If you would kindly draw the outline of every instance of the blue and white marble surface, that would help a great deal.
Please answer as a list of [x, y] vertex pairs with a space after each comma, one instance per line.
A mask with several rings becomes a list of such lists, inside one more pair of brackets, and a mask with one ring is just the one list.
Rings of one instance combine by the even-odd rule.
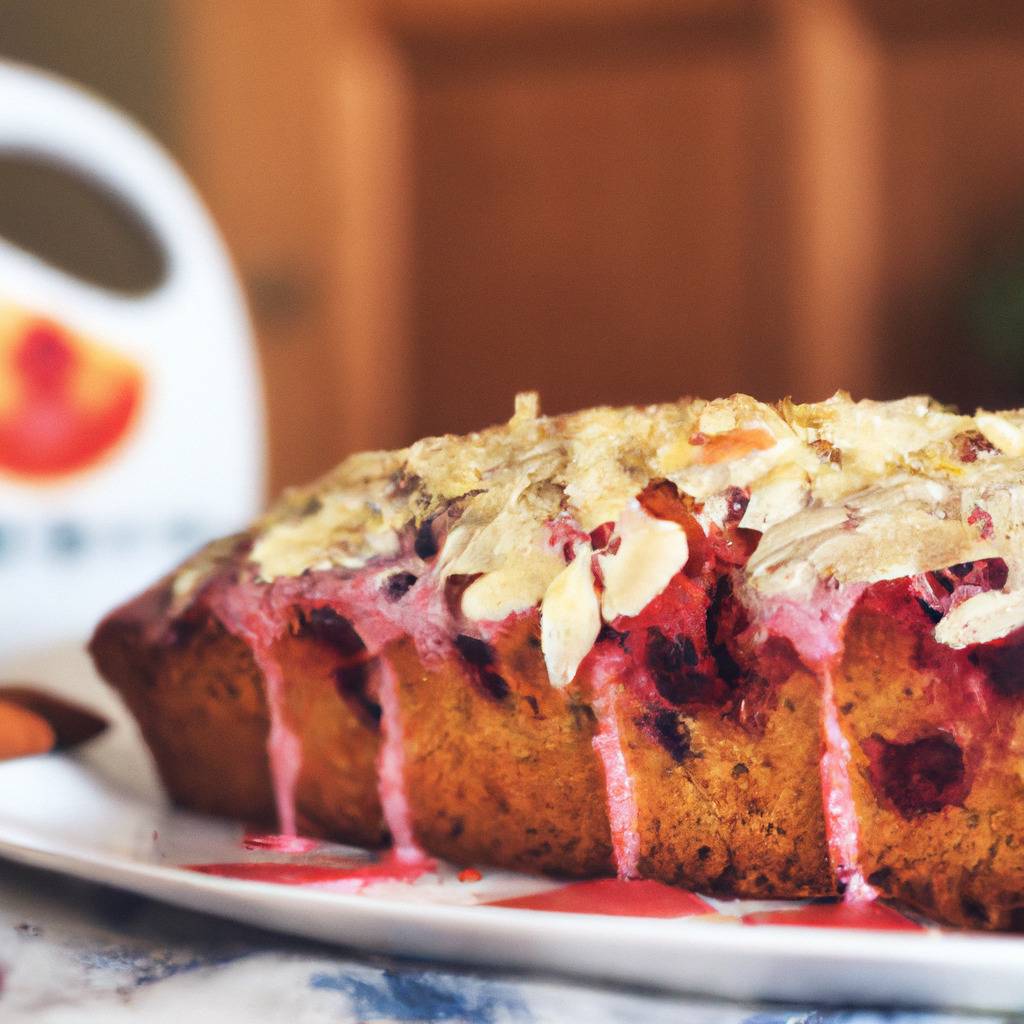
[[802, 1007], [755, 1007], [572, 982], [368, 956], [294, 939], [181, 910], [110, 889], [0, 862], [0, 1023], [7, 1024], [118, 1024], [122, 1022], [285, 1024], [354, 1024], [358, 1022], [466, 1022], [470, 1024], [527, 1024], [531, 1022], [582, 1022], [586, 1024], [911, 1024], [986, 1024], [1007, 1018], [896, 1011], [848, 1011]]

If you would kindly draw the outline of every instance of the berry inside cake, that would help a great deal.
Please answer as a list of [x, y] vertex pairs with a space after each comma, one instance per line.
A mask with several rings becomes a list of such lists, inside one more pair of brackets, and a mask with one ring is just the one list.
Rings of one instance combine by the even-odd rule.
[[787, 898], [838, 896], [861, 905], [883, 897], [943, 922], [971, 927], [1024, 929], [1024, 412], [957, 414], [921, 397], [880, 404], [839, 395], [819, 404], [766, 404], [745, 396], [544, 417], [533, 395], [520, 396], [508, 424], [463, 437], [428, 438], [404, 450], [355, 455], [309, 488], [292, 491], [247, 532], [216, 542], [100, 625], [91, 645], [96, 664], [136, 715], [172, 798], [186, 806], [296, 833], [393, 848], [397, 861], [413, 865], [427, 855], [579, 877], [649, 878], [720, 896]]

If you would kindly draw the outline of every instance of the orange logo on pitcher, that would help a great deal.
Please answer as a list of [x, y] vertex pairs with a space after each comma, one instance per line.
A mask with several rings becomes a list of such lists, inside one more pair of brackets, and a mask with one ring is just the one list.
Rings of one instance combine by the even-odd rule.
[[49, 481], [86, 469], [102, 459], [130, 431], [140, 409], [144, 382], [142, 371], [125, 357], [71, 333], [57, 323], [7, 307], [0, 309], [0, 472], [32, 481]]

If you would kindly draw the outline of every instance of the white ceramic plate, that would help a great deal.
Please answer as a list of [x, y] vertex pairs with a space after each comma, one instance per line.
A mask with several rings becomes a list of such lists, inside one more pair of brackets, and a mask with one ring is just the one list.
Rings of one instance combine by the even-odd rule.
[[[193, 872], [177, 865], [262, 859], [281, 855], [245, 851], [239, 825], [176, 811], [164, 803], [147, 754], [130, 720], [76, 648], [7, 660], [0, 670], [0, 679], [29, 681], [97, 707], [114, 721], [113, 729], [74, 756], [53, 755], [0, 764], [0, 856], [127, 889], [176, 904], [303, 936], [367, 950], [499, 967], [559, 972], [744, 1000], [764, 999], [831, 1004], [933, 1006], [1009, 1011], [1024, 1010], [1024, 939], [974, 934], [878, 932], [784, 926], [750, 927], [720, 916], [666, 920], [555, 913], [474, 905], [481, 902], [540, 891], [553, 883], [489, 869], [479, 882], [462, 883], [447, 867], [412, 884], [384, 883], [357, 894], [232, 879]], [[750, 904], [715, 903], [725, 916], [755, 909]], [[315, 856], [346, 851], [327, 846]]]

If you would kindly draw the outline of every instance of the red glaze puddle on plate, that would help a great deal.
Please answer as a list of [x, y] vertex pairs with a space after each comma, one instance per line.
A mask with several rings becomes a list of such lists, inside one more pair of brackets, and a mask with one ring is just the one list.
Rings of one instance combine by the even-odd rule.
[[242, 841], [243, 847], [248, 850], [265, 850], [284, 853], [308, 853], [322, 845], [318, 840], [301, 836], [270, 833], [246, 832]]
[[898, 912], [875, 901], [854, 903], [812, 904], [790, 910], [768, 911], [749, 914], [742, 917], [743, 924], [753, 925], [778, 925], [832, 928], [852, 928], [891, 931], [924, 931], [924, 927], [912, 921]]
[[658, 918], [673, 918], [716, 913], [711, 906], [695, 894], [651, 880], [599, 879], [575, 883], [537, 894], [496, 901], [485, 905], [555, 912]]
[[185, 865], [188, 870], [216, 876], [294, 886], [319, 886], [343, 883], [355, 890], [374, 883], [391, 881], [411, 883], [436, 866], [430, 861], [410, 863], [389, 855], [375, 862], [338, 860], [332, 863], [311, 863], [305, 864], [267, 861], [238, 862]]

